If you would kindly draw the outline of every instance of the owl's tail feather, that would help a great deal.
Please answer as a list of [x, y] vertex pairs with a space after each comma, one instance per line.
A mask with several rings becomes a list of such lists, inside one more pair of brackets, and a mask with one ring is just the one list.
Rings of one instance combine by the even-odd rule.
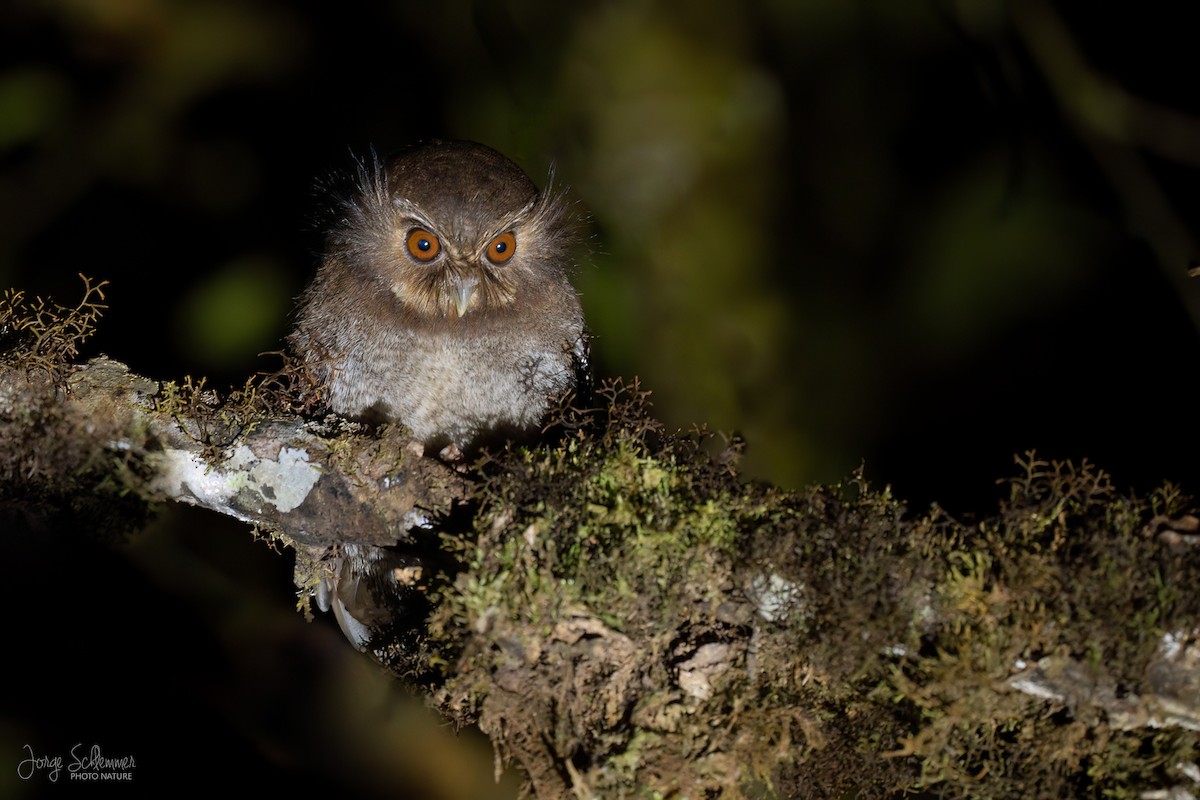
[[340, 557], [334, 564], [334, 577], [322, 579], [317, 589], [316, 596], [318, 607], [323, 611], [332, 611], [340, 629], [349, 641], [361, 652], [366, 652], [371, 638], [371, 631], [365, 624], [351, 615], [342, 597], [344, 591], [353, 597], [357, 596], [360, 584], [358, 576], [353, 574], [349, 568], [349, 560]]
[[372, 642], [379, 634], [386, 632], [395, 635], [397, 628], [418, 621], [427, 601], [419, 585], [424, 572], [423, 561], [418, 555], [391, 548], [346, 544], [331, 561], [331, 576], [321, 580], [314, 593], [318, 607], [323, 611], [331, 611], [345, 637], [361, 652], [374, 653]]

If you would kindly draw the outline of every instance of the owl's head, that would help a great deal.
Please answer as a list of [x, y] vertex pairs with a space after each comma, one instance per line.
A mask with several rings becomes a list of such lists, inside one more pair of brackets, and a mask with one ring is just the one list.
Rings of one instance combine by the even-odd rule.
[[474, 142], [433, 140], [411, 147], [384, 163], [360, 164], [356, 189], [345, 202], [343, 217], [330, 233], [328, 254], [365, 279], [381, 282], [407, 312], [424, 317], [459, 318], [505, 310], [526, 292], [536, 292], [548, 278], [561, 278], [570, 256], [571, 238], [564, 199], [547, 189], [541, 192], [519, 167], [497, 151]]

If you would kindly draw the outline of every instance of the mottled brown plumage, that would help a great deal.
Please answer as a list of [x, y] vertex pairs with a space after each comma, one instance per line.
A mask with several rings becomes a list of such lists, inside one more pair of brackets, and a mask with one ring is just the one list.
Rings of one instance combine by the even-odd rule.
[[494, 150], [472, 142], [432, 141], [406, 150], [385, 165], [362, 165], [356, 192], [344, 201], [344, 214], [328, 234], [325, 256], [315, 279], [302, 298], [292, 344], [310, 362], [327, 388], [330, 409], [347, 417], [400, 421], [428, 446], [466, 448], [487, 439], [513, 437], [537, 428], [551, 398], [572, 387], [586, 354], [582, 311], [567, 275], [572, 242], [562, 197], [538, 189], [518, 166]]
[[[361, 163], [354, 190], [340, 202], [340, 218], [329, 230], [318, 274], [302, 297], [290, 342], [325, 387], [330, 410], [351, 418], [402, 422], [428, 449], [467, 450], [489, 442], [536, 434], [552, 398], [572, 388], [586, 371], [587, 350], [581, 307], [568, 278], [572, 240], [564, 200], [547, 189], [541, 192], [516, 164], [490, 148], [472, 142], [432, 141], [407, 149], [387, 163]], [[422, 558], [390, 549], [345, 545], [331, 565], [332, 574], [316, 592], [320, 607], [333, 610], [344, 633], [359, 649], [367, 649], [374, 632], [403, 616], [405, 604], [422, 601], [422, 593], [396, 579], [398, 564], [408, 573]]]

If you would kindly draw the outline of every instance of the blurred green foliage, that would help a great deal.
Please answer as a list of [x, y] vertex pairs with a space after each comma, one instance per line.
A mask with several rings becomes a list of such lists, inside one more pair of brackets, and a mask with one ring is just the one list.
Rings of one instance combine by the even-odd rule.
[[34, 67], [13, 69], [0, 77], [0, 151], [8, 151], [45, 135], [58, 121], [67, 102], [66, 93], [67, 89], [61, 76], [50, 70]]
[[[1131, 432], [1090, 452], [1093, 419], [1068, 428], [1040, 424], [1037, 413], [997, 428], [989, 424], [1014, 398], [1008, 386], [1053, 378], [1050, 360], [1029, 358], [1023, 374], [989, 374], [988, 360], [1030, 335], [1050, 340], [1074, 326], [1128, 345], [1149, 318], [1158, 327], [1139, 342], [1174, 340], [1196, 352], [1194, 331], [1126, 222], [1121, 206], [1043, 86], [1063, 83], [1028, 59], [1018, 40], [1052, 28], [1039, 3], [715, 3], [704, 6], [639, 0], [564, 5], [542, 0], [425, 5], [397, 2], [334, 9], [326, 4], [209, 0], [15, 2], [5, 13], [0, 98], [0, 279], [41, 291], [61, 288], [82, 268], [113, 281], [113, 312], [99, 346], [152, 372], [204, 371], [235, 382], [288, 328], [285, 310], [315, 265], [320, 235], [306, 226], [324, 203], [310, 187], [372, 144], [384, 152], [429, 135], [480, 139], [508, 153], [538, 176], [554, 164], [594, 222], [577, 278], [604, 373], [642, 376], [669, 424], [707, 423], [746, 435], [748, 472], [785, 485], [839, 478], [865, 456], [886, 481], [900, 467], [917, 496], [963, 472], [936, 466], [944, 458], [973, 461], [973, 478], [998, 475], [1013, 452], [1040, 445], [1065, 456], [1162, 458], [1136, 449]], [[1095, 21], [1066, 6], [1067, 29], [1109, 66], [1121, 67]], [[950, 385], [975, 387], [950, 414], [941, 407]], [[229, 265], [247, 259], [274, 264], [231, 281]], [[1119, 418], [1137, 418], [1136, 400], [1109, 395]], [[1078, 57], [1065, 84], [1084, 94]], [[924, 472], [914, 475], [910, 455], [919, 442]], [[176, 331], [146, 344], [145, 328]], [[973, 436], [980, 447], [963, 454], [960, 444]], [[1153, 355], [1160, 367], [1179, 356]]]
[[287, 293], [286, 269], [270, 259], [247, 256], [221, 266], [184, 295], [176, 322], [180, 350], [214, 366], [245, 360], [248, 350], [257, 348], [256, 352], [280, 349], [273, 335], [280, 319], [290, 311]]

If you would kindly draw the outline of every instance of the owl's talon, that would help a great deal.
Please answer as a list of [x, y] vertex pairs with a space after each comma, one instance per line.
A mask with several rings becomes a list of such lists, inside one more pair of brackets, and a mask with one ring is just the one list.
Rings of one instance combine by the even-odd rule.
[[446, 463], [451, 465], [455, 465], [462, 461], [464, 457], [462, 450], [455, 443], [451, 442], [442, 449], [439, 453], [439, 458]]

